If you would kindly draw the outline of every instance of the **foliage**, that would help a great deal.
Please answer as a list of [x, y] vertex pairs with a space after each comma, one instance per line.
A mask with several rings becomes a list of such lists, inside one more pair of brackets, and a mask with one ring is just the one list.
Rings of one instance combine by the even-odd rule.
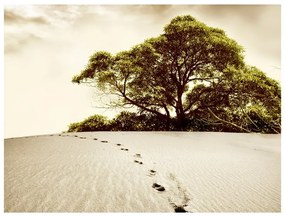
[[165, 120], [157, 116], [150, 113], [138, 114], [133, 112], [129, 112], [123, 111], [117, 116], [112, 120], [112, 130], [127, 131], [162, 131], [167, 129], [167, 124]]
[[[281, 132], [281, 89], [279, 84], [275, 81], [265, 76], [263, 72], [254, 67], [250, 67], [246, 66], [241, 70], [237, 70], [233, 68], [228, 69], [227, 76], [220, 76], [218, 80], [212, 83], [206, 87], [205, 85], [197, 85], [187, 97], [187, 102], [188, 106], [191, 105], [192, 109], [189, 118], [202, 120], [208, 125], [219, 131], [261, 132], [270, 133], [277, 133]], [[199, 98], [200, 100], [194, 99]]]
[[112, 124], [112, 130], [117, 131], [137, 131], [142, 130], [141, 122], [137, 116], [137, 114], [135, 113], [123, 111], [115, 118], [113, 119]]
[[107, 118], [99, 115], [94, 115], [89, 117], [82, 122], [74, 123], [70, 124], [69, 127], [68, 132], [74, 132], [95, 131], [102, 131], [106, 130], [113, 131], [160, 131], [166, 130], [166, 123], [158, 117], [152, 114], [139, 114], [131, 112], [124, 111], [111, 120], [107, 120]]
[[73, 123], [69, 125], [68, 133], [69, 132], [76, 132], [95, 131], [109, 131], [110, 129], [110, 122], [106, 117], [99, 115], [95, 115], [91, 116], [81, 122]]

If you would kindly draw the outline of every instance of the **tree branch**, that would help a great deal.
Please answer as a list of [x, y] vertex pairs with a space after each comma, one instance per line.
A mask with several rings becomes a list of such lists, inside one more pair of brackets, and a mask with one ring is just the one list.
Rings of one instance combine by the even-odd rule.
[[133, 100], [126, 96], [126, 94], [122, 94], [122, 95], [124, 98], [125, 99], [130, 103], [146, 111], [156, 114], [156, 115], [165, 117], [165, 115], [160, 113], [161, 112], [159, 112], [155, 110], [153, 110], [142, 105]]
[[250, 133], [252, 132], [240, 126], [230, 122], [222, 119], [220, 118], [215, 114], [214, 113], [209, 107], [208, 110], [211, 114], [211, 115], [217, 119], [218, 120], [224, 123], [228, 124], [244, 131], [248, 133]]
[[261, 130], [259, 128], [249, 116], [244, 110], [245, 109], [241, 108], [242, 112], [246, 115], [250, 122], [259, 130]]
[[189, 79], [188, 82], [197, 80], [211, 82], [208, 80], [215, 79], [219, 79], [219, 77], [208, 77], [200, 78], [196, 77], [196, 78]]

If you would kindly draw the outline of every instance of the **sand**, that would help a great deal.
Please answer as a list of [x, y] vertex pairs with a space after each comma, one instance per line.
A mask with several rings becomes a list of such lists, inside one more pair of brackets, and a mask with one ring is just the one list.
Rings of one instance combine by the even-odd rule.
[[[280, 135], [243, 134], [225, 133], [137, 132], [89, 132], [87, 133], [73, 133], [48, 135], [20, 138], [5, 139], [4, 158], [4, 212], [174, 212], [175, 207], [182, 207], [189, 212], [281, 212], [281, 182]], [[153, 187], [154, 183], [164, 188], [161, 192], [157, 187]]]

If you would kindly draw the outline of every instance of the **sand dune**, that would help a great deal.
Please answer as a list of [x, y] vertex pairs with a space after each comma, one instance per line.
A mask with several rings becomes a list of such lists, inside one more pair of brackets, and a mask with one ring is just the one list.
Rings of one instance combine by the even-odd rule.
[[9, 139], [5, 139], [4, 160], [4, 208], [5, 212], [174, 212], [175, 207], [181, 207], [190, 212], [281, 212], [281, 180], [280, 135], [241, 134], [221, 133], [119, 132], [89, 132], [87, 133], [73, 133]]

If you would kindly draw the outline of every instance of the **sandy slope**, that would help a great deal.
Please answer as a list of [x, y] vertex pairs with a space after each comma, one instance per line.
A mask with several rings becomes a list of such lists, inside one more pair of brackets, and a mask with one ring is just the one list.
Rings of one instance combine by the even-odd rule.
[[[98, 212], [173, 212], [175, 206], [184, 205], [186, 210], [193, 212], [281, 212], [281, 182], [280, 135], [238, 134], [214, 133], [173, 133], [151, 132], [94, 132], [92, 133], [77, 133], [9, 139], [5, 140], [4, 157], [5, 161], [4, 196], [4, 208], [6, 212], [44, 211], [61, 212], [71, 211]], [[160, 192], [152, 187], [153, 183], [157, 183], [165, 187], [165, 191]], [[120, 150], [127, 147], [128, 151]], [[117, 143], [123, 144], [118, 147]], [[150, 170], [156, 171], [151, 174]]]

